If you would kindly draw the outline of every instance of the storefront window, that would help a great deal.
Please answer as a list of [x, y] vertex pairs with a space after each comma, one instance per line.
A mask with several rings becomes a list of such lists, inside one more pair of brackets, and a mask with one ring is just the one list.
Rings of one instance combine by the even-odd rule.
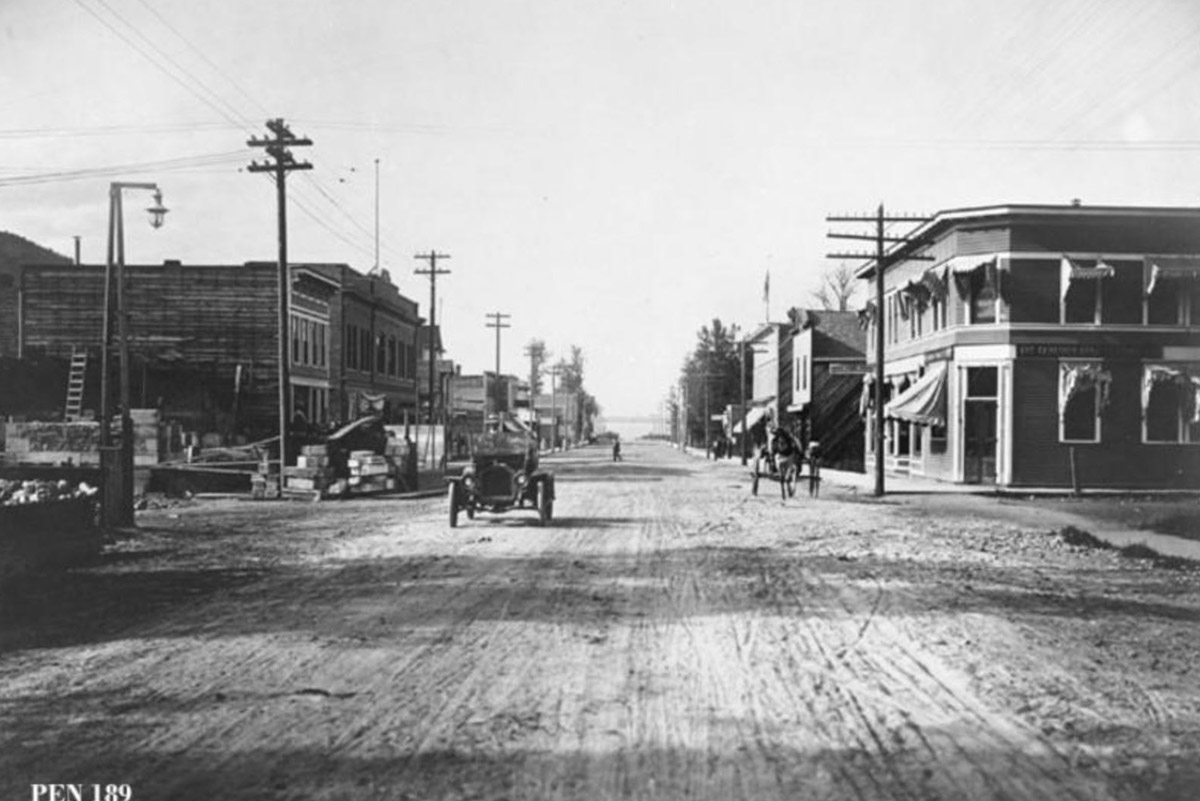
[[1145, 412], [1146, 438], [1147, 442], [1179, 442], [1181, 438], [1181, 393], [1178, 385], [1173, 382], [1163, 381], [1152, 386]]
[[1067, 402], [1062, 416], [1061, 439], [1065, 442], [1095, 442], [1099, 440], [1099, 391], [1093, 386], [1075, 392]]

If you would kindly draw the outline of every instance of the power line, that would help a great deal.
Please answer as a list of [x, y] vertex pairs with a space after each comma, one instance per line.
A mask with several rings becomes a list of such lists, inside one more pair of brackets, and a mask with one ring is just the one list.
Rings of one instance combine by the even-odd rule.
[[91, 168], [82, 168], [24, 175], [0, 179], [0, 187], [11, 186], [25, 186], [45, 183], [70, 181], [124, 174], [133, 174], [149, 172], [165, 172], [204, 166], [214, 166], [237, 163], [245, 156], [239, 151], [224, 152], [181, 157], [155, 161], [120, 164]]

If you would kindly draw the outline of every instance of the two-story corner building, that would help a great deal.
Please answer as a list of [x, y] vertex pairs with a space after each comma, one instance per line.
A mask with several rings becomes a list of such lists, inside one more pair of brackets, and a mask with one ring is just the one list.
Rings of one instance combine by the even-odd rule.
[[866, 333], [857, 313], [826, 310], [795, 310], [790, 331], [792, 343], [792, 399], [787, 409], [795, 421], [795, 427], [805, 447], [812, 441], [820, 441], [824, 464], [840, 469], [863, 471], [863, 421], [860, 410], [863, 376], [866, 369], [865, 347]]
[[337, 282], [340, 289], [331, 324], [336, 340], [331, 345], [338, 354], [333, 377], [333, 392], [330, 402], [333, 417], [345, 421], [367, 414], [382, 414], [389, 423], [417, 419], [417, 334], [419, 323], [418, 304], [400, 293], [385, 271], [362, 274], [347, 265], [311, 265]]
[[[874, 325], [883, 323], [885, 338], [885, 466], [891, 471], [924, 475], [951, 481], [1015, 486], [1157, 488], [1200, 486], [1200, 208], [1008, 205], [943, 211], [921, 226], [887, 261], [883, 308], [873, 309], [867, 360], [874, 363]], [[867, 462], [874, 460], [870, 422], [877, 410], [868, 407]], [[874, 284], [874, 264], [858, 272]]]

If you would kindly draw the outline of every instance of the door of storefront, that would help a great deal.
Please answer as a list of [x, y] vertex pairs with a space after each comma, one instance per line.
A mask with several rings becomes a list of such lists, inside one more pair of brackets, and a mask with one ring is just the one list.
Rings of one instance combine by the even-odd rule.
[[964, 479], [966, 483], [995, 484], [997, 475], [997, 450], [998, 444], [997, 411], [997, 369], [993, 367], [972, 367], [967, 369], [967, 391], [964, 403], [964, 439], [963, 443]]
[[996, 483], [996, 456], [997, 436], [996, 417], [997, 405], [995, 400], [967, 399], [965, 411], [964, 468], [964, 479], [966, 483]]

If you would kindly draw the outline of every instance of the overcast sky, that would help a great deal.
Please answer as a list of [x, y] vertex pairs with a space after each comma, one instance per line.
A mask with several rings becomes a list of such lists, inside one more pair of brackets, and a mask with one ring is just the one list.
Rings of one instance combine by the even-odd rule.
[[[365, 272], [374, 265], [375, 164], [379, 160], [380, 260], [404, 293], [428, 307], [428, 281], [412, 274], [416, 252], [449, 252], [452, 274], [439, 280], [439, 317], [450, 354], [470, 373], [494, 366], [494, 335], [484, 315], [498, 311], [513, 315], [502, 340], [502, 370], [518, 371], [529, 339], [541, 337], [556, 356], [579, 344], [587, 358], [586, 383], [611, 415], [654, 414], [702, 326], [714, 317], [747, 327], [764, 321], [763, 278], [770, 270], [772, 318], [806, 304], [828, 262], [825, 215], [888, 209], [913, 212], [1010, 202], [1200, 206], [1200, 5], [1193, 0], [689, 0], [353, 0], [0, 0], [0, 226], [67, 255], [80, 234], [85, 262], [104, 259], [108, 182], [122, 179], [159, 182], [171, 213], [159, 232], [140, 223], [149, 195], [128, 194], [126, 244], [129, 262], [242, 263], [276, 256], [274, 190], [269, 178], [240, 171], [256, 155], [244, 142], [277, 116], [315, 143], [295, 153], [315, 168], [289, 178], [291, 260], [345, 262]], [[127, 165], [80, 178], [76, 171]]]

